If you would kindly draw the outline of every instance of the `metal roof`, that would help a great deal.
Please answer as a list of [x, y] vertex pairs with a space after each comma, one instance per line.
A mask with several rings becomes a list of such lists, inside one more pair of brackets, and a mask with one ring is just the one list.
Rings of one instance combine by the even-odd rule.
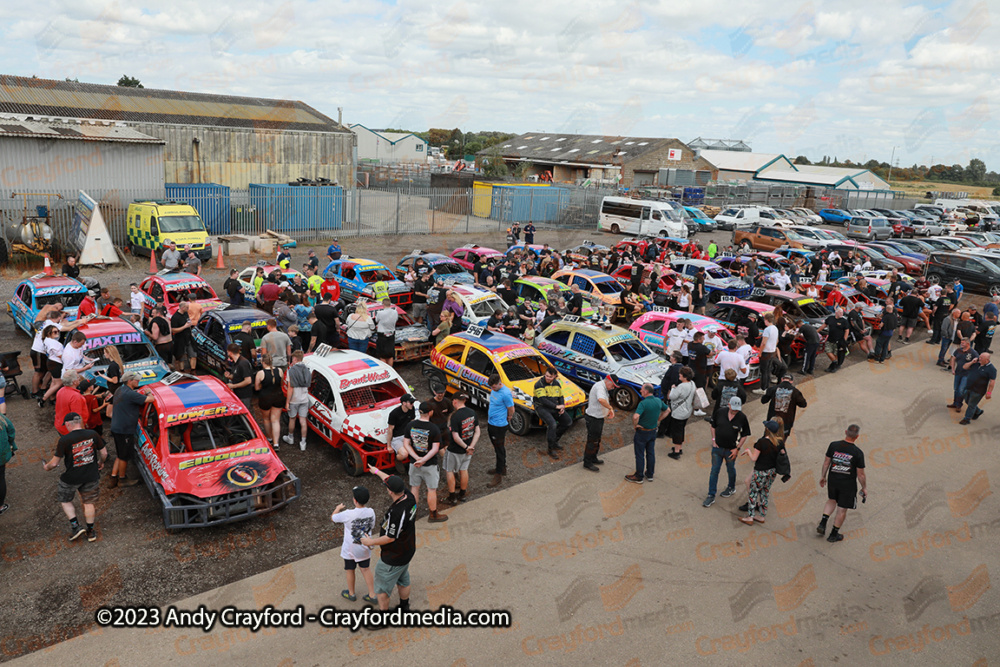
[[38, 117], [79, 118], [133, 122], [323, 132], [349, 132], [335, 121], [300, 101], [293, 101], [115, 86], [0, 75], [0, 113]]
[[621, 161], [628, 162], [643, 154], [670, 146], [677, 147], [686, 147], [679, 140], [672, 138], [654, 138], [546, 133], [530, 133], [516, 136], [496, 146], [482, 150], [477, 155], [488, 156], [496, 150], [506, 159], [521, 159], [558, 163], [567, 162], [594, 164], [611, 164]]
[[721, 150], [703, 149], [698, 154], [720, 170], [735, 171], [756, 172], [777, 161], [788, 160], [783, 154], [770, 154]]
[[72, 140], [136, 143], [165, 144], [164, 140], [146, 135], [126, 126], [112, 123], [70, 123], [54, 121], [31, 121], [0, 117], [0, 137], [15, 137]]

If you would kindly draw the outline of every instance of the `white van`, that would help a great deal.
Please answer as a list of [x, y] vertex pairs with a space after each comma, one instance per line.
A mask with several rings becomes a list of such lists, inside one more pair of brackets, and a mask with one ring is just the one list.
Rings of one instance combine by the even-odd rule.
[[667, 201], [643, 200], [610, 196], [603, 199], [597, 226], [597, 230], [634, 235], [655, 236], [666, 236], [678, 238], [687, 238], [688, 232], [678, 205]]
[[745, 229], [755, 224], [764, 226], [788, 228], [795, 225], [795, 222], [781, 217], [772, 208], [764, 206], [731, 206], [716, 215], [714, 219], [720, 229], [727, 230]]

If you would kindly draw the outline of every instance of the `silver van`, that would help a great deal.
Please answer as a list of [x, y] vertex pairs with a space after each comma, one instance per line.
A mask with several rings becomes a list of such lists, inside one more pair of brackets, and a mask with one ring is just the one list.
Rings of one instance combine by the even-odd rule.
[[892, 238], [893, 230], [887, 219], [883, 217], [864, 217], [858, 216], [853, 218], [847, 223], [846, 236], [849, 238], [864, 240], [883, 240]]

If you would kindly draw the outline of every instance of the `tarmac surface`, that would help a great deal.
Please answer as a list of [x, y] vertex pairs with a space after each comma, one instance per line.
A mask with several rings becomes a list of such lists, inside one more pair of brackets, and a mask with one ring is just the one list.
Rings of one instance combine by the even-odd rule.
[[[659, 441], [656, 481], [638, 487], [622, 480], [632, 469], [630, 416], [621, 414], [606, 429], [603, 473], [590, 473], [578, 466], [585, 430], [578, 424], [563, 439], [569, 453], [556, 463], [545, 458], [539, 431], [510, 443], [519, 472], [495, 492], [482, 496], [492, 453], [473, 460], [473, 500], [450, 510], [445, 525], [418, 520], [411, 601], [413, 609], [509, 610], [513, 621], [508, 629], [433, 628], [351, 632], [312, 624], [300, 629], [144, 629], [96, 628], [93, 613], [102, 606], [154, 604], [189, 610], [234, 606], [242, 609], [363, 608], [340, 598], [343, 582], [339, 535], [326, 518], [358, 480], [346, 478], [331, 452], [312, 440], [307, 452], [281, 451], [283, 461], [303, 479], [303, 499], [269, 518], [204, 531], [166, 535], [156, 507], [144, 488], [103, 490], [98, 519], [101, 540], [70, 546], [64, 534], [65, 520], [54, 499], [55, 473], [42, 473], [40, 462], [50, 457], [51, 411], [13, 397], [8, 402], [21, 450], [7, 469], [11, 510], [0, 519], [0, 553], [6, 586], [1, 592], [0, 659], [27, 664], [347, 664], [361, 658], [386, 664], [435, 662], [462, 665], [601, 662], [607, 664], [740, 664], [776, 661], [782, 664], [869, 663], [982, 664], [1000, 652], [1000, 599], [990, 577], [996, 578], [1000, 527], [991, 481], [1000, 474], [992, 452], [1000, 431], [994, 406], [967, 428], [944, 405], [950, 400], [951, 378], [933, 365], [937, 347], [918, 342], [899, 348], [886, 365], [859, 363], [799, 384], [809, 401], [788, 444], [794, 477], [786, 484], [776, 481], [766, 525], [745, 526], [736, 520], [750, 464], [740, 462], [738, 493], [703, 509], [709, 466], [709, 425], [692, 421], [683, 459], [667, 459], [665, 441]], [[869, 502], [848, 514], [843, 542], [831, 545], [814, 534], [825, 496], [817, 483], [825, 449], [851, 421], [862, 425], [869, 480]], [[390, 261], [412, 249], [412, 238], [381, 239], [388, 249], [365, 255]], [[380, 518], [389, 499], [369, 475], [360, 479], [373, 490], [373, 506]], [[745, 407], [757, 437], [764, 411], [756, 401]], [[404, 369], [404, 376], [417, 387], [419, 370]], [[578, 233], [578, 237], [612, 242], [614, 237]], [[0, 337], [14, 331], [5, 317]], [[222, 276], [207, 278], [219, 288]], [[580, 242], [561, 239], [554, 247]]]

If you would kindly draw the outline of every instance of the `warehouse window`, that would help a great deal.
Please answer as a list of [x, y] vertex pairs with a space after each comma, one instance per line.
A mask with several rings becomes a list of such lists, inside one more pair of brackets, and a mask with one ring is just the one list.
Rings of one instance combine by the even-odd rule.
[[416, 152], [423, 152], [424, 145], [422, 144], [417, 144], [415, 148]]

